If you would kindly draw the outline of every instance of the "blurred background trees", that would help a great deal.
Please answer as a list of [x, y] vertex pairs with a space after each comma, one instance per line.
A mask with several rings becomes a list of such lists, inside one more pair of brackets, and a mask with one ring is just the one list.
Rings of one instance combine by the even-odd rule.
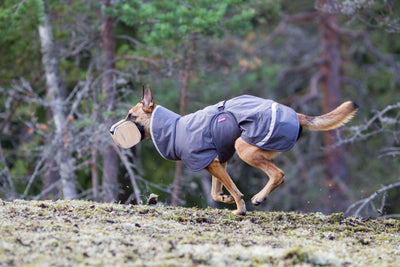
[[[178, 205], [227, 207], [210, 199], [210, 178], [207, 172], [193, 173], [173, 162], [162, 160], [150, 142], [144, 142], [128, 151], [116, 147], [108, 133], [110, 124], [124, 117], [128, 109], [139, 101], [141, 84], [150, 84], [157, 103], [183, 114], [240, 94], [250, 94], [273, 99], [306, 114], [315, 115], [327, 112], [344, 100], [354, 99], [361, 107], [357, 117], [345, 128], [327, 133], [305, 131], [296, 146], [276, 159], [276, 164], [286, 172], [286, 182], [257, 210], [290, 210], [331, 212], [357, 209], [350, 205], [361, 199], [367, 200], [358, 214], [372, 216], [399, 213], [397, 206], [400, 200], [399, 179], [399, 92], [400, 6], [393, 1], [320, 0], [280, 1], [267, 0], [179, 1], [102, 0], [51, 1], [41, 0], [5, 0], [0, 3], [0, 199], [36, 199], [81, 198], [107, 202], [140, 203], [152, 192], [159, 194], [162, 202]], [[261, 189], [267, 179], [263, 172], [245, 165], [235, 155], [229, 164], [228, 171], [248, 200]], [[378, 197], [370, 198], [376, 190], [382, 189]]]

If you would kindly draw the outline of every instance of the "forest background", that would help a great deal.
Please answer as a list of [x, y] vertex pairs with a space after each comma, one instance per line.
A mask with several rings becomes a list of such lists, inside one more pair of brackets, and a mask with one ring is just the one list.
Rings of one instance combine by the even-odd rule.
[[[34, 0], [2, 0], [0, 7], [0, 199], [87, 199], [104, 202], [141, 203], [152, 193], [158, 194], [161, 201], [171, 205], [227, 207], [214, 202], [210, 195], [211, 178], [206, 171], [192, 173], [181, 164], [162, 159], [149, 140], [129, 150], [120, 149], [113, 142], [108, 132], [110, 126], [125, 116], [129, 108], [139, 101], [142, 84], [150, 84], [157, 103], [179, 113], [186, 114], [222, 100], [242, 94], [250, 94], [275, 100], [308, 115], [317, 115], [329, 111], [346, 99], [354, 100], [360, 107], [358, 114], [345, 128], [327, 133], [305, 131], [294, 148], [278, 157], [275, 163], [286, 172], [286, 181], [257, 209], [264, 210], [342, 212], [366, 216], [396, 216], [400, 211], [400, 160], [400, 103], [399, 99], [400, 7], [394, 0], [301, 0], [297, 1], [251, 0], [198, 0], [145, 1], [141, 0], [68, 0], [56, 1]], [[264, 173], [243, 163], [235, 155], [230, 162], [228, 171], [247, 201], [265, 185], [267, 178]]]

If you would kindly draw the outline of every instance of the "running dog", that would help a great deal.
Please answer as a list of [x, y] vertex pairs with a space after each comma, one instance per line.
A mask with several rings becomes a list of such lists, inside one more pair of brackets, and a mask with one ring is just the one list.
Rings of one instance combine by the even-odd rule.
[[[149, 86], [143, 87], [141, 101], [130, 110], [125, 118], [111, 127], [110, 132], [115, 142], [123, 148], [129, 148], [144, 139], [151, 139], [161, 156], [169, 160], [182, 160], [187, 167], [195, 172], [205, 168], [212, 176], [212, 184], [211, 195], [214, 200], [225, 203], [236, 203], [237, 209], [232, 213], [240, 215], [246, 215], [246, 208], [243, 196], [230, 177], [226, 170], [227, 162], [236, 151], [239, 157], [248, 164], [264, 171], [270, 179], [260, 192], [253, 196], [251, 200], [254, 205], [258, 205], [265, 200], [272, 191], [284, 182], [284, 172], [271, 162], [279, 153], [291, 149], [299, 137], [303, 126], [311, 130], [325, 131], [337, 128], [349, 121], [357, 111], [358, 107], [354, 102], [349, 101], [345, 102], [329, 113], [314, 117], [297, 113], [291, 108], [271, 100], [245, 95], [223, 101], [188, 115], [181, 116], [155, 103]], [[222, 190], [223, 185], [231, 195], [225, 195]]]

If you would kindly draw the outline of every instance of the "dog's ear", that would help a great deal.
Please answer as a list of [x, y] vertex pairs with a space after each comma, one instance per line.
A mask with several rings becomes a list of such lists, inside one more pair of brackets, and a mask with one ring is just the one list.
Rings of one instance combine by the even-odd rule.
[[146, 88], [143, 84], [142, 93], [142, 97], [140, 102], [143, 104], [143, 110], [146, 112], [152, 112], [152, 111], [154, 108], [154, 103], [151, 91], [149, 86], [147, 84]]

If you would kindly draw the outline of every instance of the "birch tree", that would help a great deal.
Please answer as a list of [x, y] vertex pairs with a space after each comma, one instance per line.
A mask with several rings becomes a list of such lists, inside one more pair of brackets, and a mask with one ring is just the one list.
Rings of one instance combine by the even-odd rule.
[[65, 104], [61, 91], [64, 86], [58, 71], [58, 61], [55, 52], [54, 40], [48, 14], [47, 1], [45, 0], [37, 0], [39, 16], [39, 26], [38, 28], [41, 45], [42, 61], [45, 71], [47, 91], [47, 98], [48, 104], [51, 110], [55, 126], [55, 132], [52, 145], [56, 147], [55, 159], [62, 182], [62, 187], [63, 197], [66, 199], [72, 199], [77, 198], [77, 193], [75, 181], [75, 176], [73, 166], [73, 160], [70, 152], [68, 149], [68, 144], [70, 137], [68, 131], [64, 104]]

